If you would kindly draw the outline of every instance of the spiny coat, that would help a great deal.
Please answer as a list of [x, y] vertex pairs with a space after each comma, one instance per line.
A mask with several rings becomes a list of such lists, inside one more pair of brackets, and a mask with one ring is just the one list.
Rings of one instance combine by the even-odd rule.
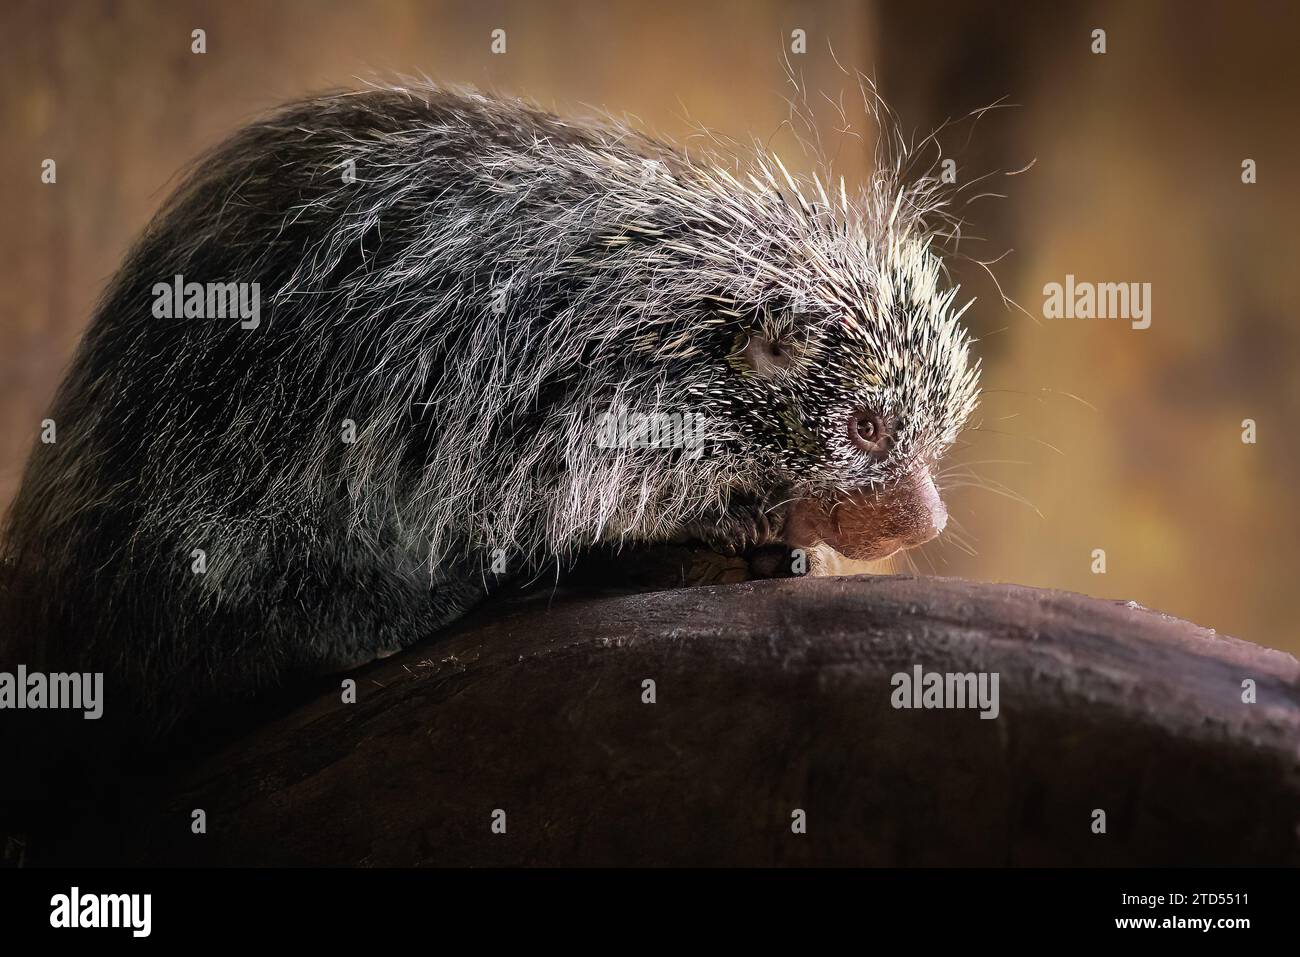
[[[779, 522], [779, 503], [884, 485], [942, 454], [976, 404], [978, 374], [925, 228], [926, 196], [878, 175], [859, 196], [787, 175], [778, 158], [758, 150], [729, 159], [689, 155], [614, 124], [569, 122], [519, 102], [429, 86], [331, 94], [291, 105], [240, 131], [201, 160], [155, 218], [107, 290], [52, 407], [58, 441], [36, 445], [4, 532], [13, 616], [4, 658], [53, 669], [107, 670], [114, 690], [162, 725], [203, 702], [237, 699], [294, 675], [344, 667], [431, 634], [477, 601], [495, 578], [494, 559], [525, 575], [563, 565], [587, 547], [697, 535], [743, 538], [756, 509]], [[595, 439], [605, 412], [700, 414], [708, 424], [709, 452], [605, 447]], [[258, 283], [262, 315], [253, 329], [232, 318], [157, 318], [157, 287], [180, 276], [188, 283]], [[865, 455], [843, 429], [858, 409], [887, 424], [889, 440]]]

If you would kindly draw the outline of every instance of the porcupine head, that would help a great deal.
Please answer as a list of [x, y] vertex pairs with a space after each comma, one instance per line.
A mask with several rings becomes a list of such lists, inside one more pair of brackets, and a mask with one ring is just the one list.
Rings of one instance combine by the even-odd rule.
[[[979, 365], [969, 357], [970, 338], [960, 324], [956, 287], [947, 288], [922, 215], [933, 194], [913, 193], [882, 173], [854, 200], [841, 185], [830, 196], [819, 180], [796, 180], [774, 156], [759, 156], [747, 176], [699, 166], [665, 179], [662, 199], [669, 206], [681, 191], [677, 229], [647, 223], [632, 227], [651, 233], [680, 267], [655, 274], [651, 299], [700, 303], [685, 322], [664, 319], [639, 338], [635, 347], [666, 365], [666, 396], [703, 419], [713, 454], [700, 459], [702, 485], [719, 491], [720, 499], [697, 528], [704, 539], [739, 545], [781, 542], [793, 549], [827, 545], [851, 560], [874, 560], [931, 540], [944, 529], [948, 515], [933, 478], [935, 465], [954, 441], [978, 401]], [[690, 290], [674, 289], [662, 276], [684, 277]]]

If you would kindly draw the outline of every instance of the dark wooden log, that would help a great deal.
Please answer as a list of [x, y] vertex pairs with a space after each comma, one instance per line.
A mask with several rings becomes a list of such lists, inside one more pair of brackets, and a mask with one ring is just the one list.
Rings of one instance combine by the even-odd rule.
[[[609, 597], [532, 595], [469, 620], [451, 634], [363, 669], [354, 705], [334, 690], [167, 780], [155, 802], [142, 792], [123, 836], [132, 863], [377, 865], [822, 864], [849, 865], [1300, 864], [1300, 664], [1291, 656], [1226, 637], [1137, 606], [1054, 591], [930, 578], [887, 577], [758, 581]], [[928, 672], [997, 672], [1001, 713], [990, 721], [970, 709], [895, 709], [891, 678], [918, 665]], [[193, 809], [205, 811], [207, 834], [192, 834]], [[1243, 703], [1244, 680], [1255, 682], [1256, 703]], [[655, 682], [655, 703], [643, 703], [645, 680]], [[497, 810], [505, 812], [506, 834], [491, 828]], [[806, 834], [791, 829], [798, 810], [806, 814]], [[1105, 811], [1105, 833], [1093, 833], [1097, 809]]]

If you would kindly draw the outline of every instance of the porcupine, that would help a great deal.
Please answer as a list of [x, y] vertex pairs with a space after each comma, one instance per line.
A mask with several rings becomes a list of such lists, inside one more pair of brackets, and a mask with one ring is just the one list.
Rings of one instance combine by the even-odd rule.
[[[979, 376], [918, 195], [881, 172], [859, 195], [788, 174], [777, 156], [755, 148], [733, 165], [698, 157], [610, 122], [570, 122], [521, 102], [424, 85], [330, 94], [290, 105], [241, 130], [201, 160], [153, 220], [106, 291], [51, 409], [58, 441], [34, 449], [5, 529], [5, 556], [23, 612], [5, 658], [54, 669], [105, 670], [117, 691], [161, 728], [200, 703], [238, 699], [298, 675], [345, 668], [435, 633], [480, 600], [495, 580], [494, 556], [520, 575], [563, 566], [586, 549], [696, 537], [718, 546], [826, 544], [853, 558], [875, 558], [933, 538], [947, 518], [930, 472], [976, 405]], [[155, 318], [156, 284], [257, 282], [263, 306], [255, 329], [232, 318]], [[709, 451], [607, 446], [595, 439], [604, 413], [695, 413], [708, 423]], [[206, 553], [206, 572], [196, 574], [193, 550]]]

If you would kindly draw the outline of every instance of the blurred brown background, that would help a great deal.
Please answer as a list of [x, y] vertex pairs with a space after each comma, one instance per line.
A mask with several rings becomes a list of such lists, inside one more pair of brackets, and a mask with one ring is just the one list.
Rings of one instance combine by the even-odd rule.
[[[954, 463], [969, 463], [984, 488], [953, 480], [949, 505], [975, 555], [950, 542], [928, 547], [916, 560], [920, 571], [1058, 587], [1141, 602], [1263, 644], [1298, 651], [1300, 515], [1289, 495], [1300, 486], [1296, 225], [1300, 8], [1290, 3], [927, 4], [828, 0], [509, 2], [10, 2], [0, 11], [0, 179], [5, 223], [0, 242], [0, 504], [9, 501], [40, 419], [104, 283], [188, 160], [262, 109], [306, 92], [396, 72], [523, 94], [565, 112], [607, 110], [677, 140], [699, 125], [731, 135], [769, 139], [794, 167], [811, 168], [788, 129], [784, 55], [794, 29], [806, 31], [807, 53], [788, 57], [807, 88], [838, 170], [852, 183], [869, 169], [872, 133], [852, 106], [856, 85], [831, 60], [874, 76], [906, 129], [920, 132], [999, 100], [1018, 105], [954, 127], [941, 139], [962, 177], [1036, 164], [1022, 176], [991, 178], [987, 189], [1008, 195], [971, 206], [963, 252], [986, 260], [1015, 249], [994, 268], [1002, 289], [1031, 315], [1005, 307], [982, 268], [955, 261], [953, 273], [979, 301], [967, 315], [985, 362], [986, 401]], [[1092, 282], [1152, 282], [1153, 325], [1042, 320], [1043, 286], [1069, 274]], [[822, 95], [844, 98], [861, 137], [844, 135]], [[1242, 419], [1258, 422], [1258, 445], [1241, 443]], [[44, 158], [58, 161], [57, 185], [39, 181]], [[507, 30], [506, 54], [490, 54], [490, 32]], [[189, 52], [194, 28], [207, 30], [207, 54]], [[1095, 27], [1107, 30], [1107, 54], [1089, 52]], [[1244, 158], [1258, 162], [1258, 184], [1240, 182]], [[1092, 550], [1106, 549], [1107, 574], [1092, 574]]]

